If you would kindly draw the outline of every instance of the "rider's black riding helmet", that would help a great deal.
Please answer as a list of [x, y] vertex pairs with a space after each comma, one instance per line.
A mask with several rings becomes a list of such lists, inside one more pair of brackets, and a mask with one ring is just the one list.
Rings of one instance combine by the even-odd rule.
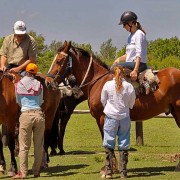
[[121, 16], [119, 25], [125, 24], [129, 22], [134, 20], [135, 22], [137, 20], [137, 16], [134, 12], [130, 11], [125, 11], [127, 12], [124, 12]]

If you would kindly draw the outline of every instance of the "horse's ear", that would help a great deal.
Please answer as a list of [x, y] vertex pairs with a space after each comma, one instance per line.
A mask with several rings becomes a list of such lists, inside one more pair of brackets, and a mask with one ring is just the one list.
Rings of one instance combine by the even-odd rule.
[[65, 51], [68, 52], [71, 47], [71, 41], [69, 41], [66, 46], [66, 47]]
[[64, 49], [67, 45], [68, 43], [65, 39], [63, 46]]

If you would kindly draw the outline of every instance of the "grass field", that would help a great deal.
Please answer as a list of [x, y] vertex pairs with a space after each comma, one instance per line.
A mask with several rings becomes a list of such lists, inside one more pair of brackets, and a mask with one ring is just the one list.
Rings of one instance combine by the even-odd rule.
[[[180, 129], [177, 127], [173, 118], [154, 118], [143, 122], [144, 130], [144, 146], [136, 146], [135, 131], [135, 123], [132, 121], [131, 136], [131, 144], [129, 152], [128, 174], [129, 178], [127, 179], [138, 180], [146, 180], [144, 179], [153, 180], [180, 180], [180, 172], [174, 172], [174, 168], [178, 162], [178, 158], [180, 154]], [[102, 145], [101, 136], [95, 121], [89, 114], [73, 114], [67, 128], [64, 143], [64, 148], [67, 154], [63, 156], [54, 156], [50, 158], [49, 168], [43, 171], [39, 179], [86, 180], [95, 180], [100, 179], [99, 169], [104, 165], [105, 157], [104, 150], [101, 145]], [[10, 157], [8, 149], [5, 147], [5, 155], [7, 162], [7, 170], [9, 167], [9, 163]], [[31, 169], [33, 158], [33, 149], [31, 147], [29, 159], [29, 169]], [[115, 174], [113, 179], [119, 179], [119, 174]], [[0, 179], [7, 179], [9, 178], [5, 175], [0, 177]], [[34, 177], [30, 174], [28, 177], [30, 179]], [[118, 151], [116, 151], [117, 157], [118, 159]]]

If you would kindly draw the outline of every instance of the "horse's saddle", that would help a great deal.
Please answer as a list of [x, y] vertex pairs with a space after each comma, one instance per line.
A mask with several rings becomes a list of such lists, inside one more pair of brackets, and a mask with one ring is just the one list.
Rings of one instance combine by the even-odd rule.
[[131, 73], [125, 73], [125, 79], [132, 84], [135, 90], [136, 94], [137, 95], [144, 94], [146, 90], [145, 89], [144, 84], [147, 83], [149, 84], [150, 90], [152, 92], [156, 91], [158, 87], [159, 82], [160, 82], [158, 77], [157, 76], [157, 71], [155, 72], [152, 71], [152, 69], [147, 69], [143, 71], [144, 72], [139, 73], [137, 81], [132, 81], [129, 75]]
[[75, 76], [72, 74], [68, 76], [65, 80], [65, 81], [60, 84], [59, 83], [58, 90], [59, 88], [63, 96], [69, 96], [69, 97], [73, 95], [73, 96], [75, 99], [79, 99], [83, 94], [82, 90], [81, 90], [77, 84]]

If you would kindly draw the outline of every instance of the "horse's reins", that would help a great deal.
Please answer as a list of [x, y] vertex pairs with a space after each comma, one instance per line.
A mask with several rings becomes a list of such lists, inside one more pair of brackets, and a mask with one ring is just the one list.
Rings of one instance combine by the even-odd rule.
[[[68, 63], [68, 65], [65, 70], [64, 74], [60, 76], [59, 73], [61, 69], [59, 67], [59, 69], [55, 75], [53, 74], [48, 73], [50, 72], [53, 66], [53, 65], [57, 58], [57, 55], [56, 55], [51, 65], [49, 71], [48, 69], [47, 77], [49, 77], [53, 78], [53, 81], [50, 83], [52, 87], [57, 89], [58, 86], [56, 82], [55, 82], [58, 77], [62, 78], [63, 80], [64, 81], [63, 77], [64, 78], [66, 73], [67, 73], [68, 68], [71, 68], [72, 64], [72, 62], [70, 62], [70, 60], [69, 61], [70, 63]], [[65, 53], [64, 52], [60, 52], [60, 54], [64, 55], [66, 57], [69, 55]], [[71, 59], [73, 58], [70, 56], [69, 56], [69, 59]], [[47, 85], [49, 86], [51, 86], [49, 85]]]
[[2, 71], [2, 75], [0, 79], [1, 82], [4, 77], [6, 73], [6, 71]]
[[[89, 84], [96, 82], [98, 80], [107, 74], [109, 74], [109, 72], [106, 73], [91, 81], [85, 84], [84, 83], [87, 78], [89, 72], [93, 61], [93, 59], [92, 55], [91, 55], [89, 64], [87, 70], [83, 79], [79, 87], [80, 88], [81, 88], [88, 85]], [[72, 65], [72, 62], [71, 60], [71, 64]], [[73, 67], [71, 66], [71, 68]]]
[[60, 52], [60, 54], [65, 55], [63, 56], [68, 57], [68, 62], [64, 72], [60, 77], [59, 73], [61, 69], [59, 67], [59, 69], [54, 78], [54, 81], [59, 77], [63, 79], [65, 76], [69, 68], [71, 69], [72, 67], [72, 57], [69, 55], [63, 52]]
[[[53, 75], [49, 73], [52, 68], [52, 64], [48, 72], [47, 76], [54, 78], [54, 80], [52, 81], [54, 81], [59, 77], [61, 77], [63, 79], [68, 69], [68, 68], [72, 68], [72, 60], [73, 60], [71, 56], [66, 53], [62, 51], [62, 52], [59, 53], [63, 55], [66, 57], [68, 57], [68, 61], [67, 66], [64, 73], [62, 73], [64, 74], [60, 76], [59, 73], [61, 70], [61, 68], [59, 68], [58, 72], [54, 75]], [[109, 71], [95, 79], [85, 84], [84, 83], [87, 78], [89, 72], [93, 61], [93, 57], [91, 55], [90, 60], [87, 70], [83, 79], [79, 87], [80, 88], [81, 88], [88, 85], [89, 84], [96, 82], [98, 80], [106, 75], [110, 73]], [[54, 62], [56, 60], [57, 56], [58, 55], [56, 55], [53, 61]]]
[[51, 71], [51, 70], [56, 59], [57, 59], [57, 54], [54, 58], [52, 63], [48, 71], [47, 76], [48, 77], [55, 78], [56, 75], [48, 73]]
[[95, 82], [106, 75], [110, 73], [111, 72], [106, 72], [106, 73], [91, 81], [81, 86], [78, 86], [81, 88], [87, 85]]
[[0, 71], [1, 72], [2, 72], [2, 75], [0, 79], [0, 83], [2, 81], [4, 77], [8, 77], [10, 80], [14, 80], [15, 78], [13, 74], [8, 72], [7, 71], [7, 70], [4, 71]]
[[82, 87], [86, 85], [83, 85], [86, 79], [89, 72], [90, 68], [92, 64], [93, 59], [91, 55], [90, 60], [88, 67], [88, 68], [84, 77], [79, 87], [81, 88]]

